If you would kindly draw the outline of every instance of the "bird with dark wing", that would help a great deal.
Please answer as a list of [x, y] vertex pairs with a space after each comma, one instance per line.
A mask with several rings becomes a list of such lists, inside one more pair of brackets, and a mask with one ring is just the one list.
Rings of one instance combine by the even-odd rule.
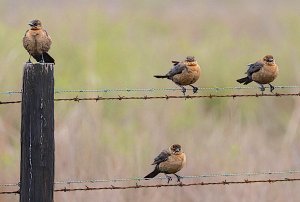
[[40, 20], [32, 20], [29, 24], [31, 28], [27, 30], [23, 38], [23, 45], [30, 55], [28, 62], [32, 63], [31, 62], [30, 60], [31, 56], [38, 62], [43, 63], [55, 63], [55, 61], [48, 53], [52, 43], [52, 41], [50, 37], [47, 32], [43, 28]]
[[270, 83], [275, 80], [278, 75], [279, 69], [272, 55], [266, 55], [264, 58], [254, 63], [248, 65], [248, 69], [246, 73], [244, 73], [248, 75], [247, 76], [243, 78], [237, 80], [237, 82], [242, 83], [245, 85], [249, 84], [253, 81], [259, 84], [262, 92], [265, 90], [264, 84], [269, 84], [270, 88], [270, 91], [273, 92], [274, 88], [274, 86]]
[[164, 173], [168, 180], [168, 184], [172, 178], [166, 174], [173, 174], [177, 177], [177, 181], [180, 182], [180, 180], [181, 176], [177, 175], [176, 173], [182, 169], [185, 166], [186, 162], [186, 156], [184, 152], [182, 150], [180, 145], [179, 144], [175, 144], [171, 146], [170, 146], [168, 150], [164, 150], [155, 158], [153, 163], [150, 165], [156, 165], [154, 170], [143, 178], [147, 179], [152, 178], [153, 178], [160, 173]]
[[154, 75], [154, 77], [159, 78], [166, 78], [173, 81], [174, 83], [180, 87], [181, 87], [183, 93], [185, 96], [186, 89], [184, 86], [188, 85], [192, 87], [193, 88], [193, 92], [196, 93], [199, 89], [191, 84], [195, 83], [199, 78], [201, 73], [201, 69], [197, 62], [193, 56], [188, 56], [185, 60], [180, 62], [178, 61], [172, 61], [173, 65], [171, 69], [167, 74], [163, 75]]

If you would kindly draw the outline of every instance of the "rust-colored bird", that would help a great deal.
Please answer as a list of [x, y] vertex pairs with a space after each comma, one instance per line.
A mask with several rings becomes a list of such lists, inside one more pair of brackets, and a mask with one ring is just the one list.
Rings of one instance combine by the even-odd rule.
[[260, 88], [262, 92], [265, 90], [264, 84], [269, 84], [270, 88], [271, 93], [275, 89], [273, 85], [270, 84], [273, 80], [274, 81], [278, 74], [279, 70], [277, 65], [272, 55], [266, 55], [264, 58], [254, 63], [248, 65], [249, 68], [245, 74], [247, 74], [247, 76], [243, 78], [237, 80], [237, 82], [242, 83], [245, 85], [254, 81], [260, 85]]
[[170, 146], [168, 150], [163, 150], [154, 160], [154, 162], [150, 165], [156, 165], [154, 171], [153, 171], [144, 177], [145, 178], [152, 178], [159, 174], [160, 173], [164, 173], [168, 180], [168, 184], [171, 179], [172, 181], [172, 177], [171, 177], [166, 174], [173, 174], [177, 177], [177, 181], [180, 182], [180, 178], [183, 178], [175, 173], [179, 171], [183, 168], [186, 163], [186, 156], [184, 152], [182, 150], [180, 145], [179, 144], [175, 144], [171, 146]]
[[46, 63], [55, 63], [55, 61], [47, 52], [49, 51], [52, 41], [50, 37], [46, 31], [42, 27], [41, 21], [39, 20], [31, 20], [29, 24], [31, 28], [27, 30], [23, 38], [23, 45], [30, 55], [28, 62], [32, 63], [31, 62], [30, 60], [31, 56], [36, 59], [37, 62]]
[[197, 62], [193, 56], [188, 56], [185, 61], [180, 62], [178, 61], [171, 61], [174, 65], [170, 71], [165, 75], [154, 75], [154, 77], [159, 78], [166, 78], [172, 80], [176, 85], [180, 86], [184, 95], [185, 95], [186, 89], [186, 88], [182, 86], [190, 85], [193, 89], [193, 91], [195, 94], [198, 90], [199, 89], [191, 84], [195, 83], [199, 78], [201, 73], [201, 71], [200, 67]]

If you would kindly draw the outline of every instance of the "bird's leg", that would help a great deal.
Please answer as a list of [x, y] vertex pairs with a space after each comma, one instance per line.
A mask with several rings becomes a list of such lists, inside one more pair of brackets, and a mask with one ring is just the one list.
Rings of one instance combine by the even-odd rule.
[[42, 55], [42, 61], [41, 59], [40, 63], [45, 63], [43, 55], [43, 52]]
[[193, 89], [193, 93], [197, 93], [198, 89], [198, 88], [190, 84], [190, 85]]
[[270, 92], [273, 93], [273, 90], [276, 88], [274, 86], [269, 83], [270, 88]]
[[180, 179], [184, 178], [176, 174], [174, 174], [177, 178], [177, 182], [181, 182]]
[[28, 63], [32, 63], [30, 59], [31, 59], [31, 53], [30, 56], [27, 62]]
[[176, 83], [176, 85], [177, 85], [182, 89], [182, 93], [184, 94], [185, 97], [186, 90], [187, 89], [182, 86]]
[[265, 90], [265, 86], [264, 88], [263, 84], [258, 84], [261, 86], [259, 87], [262, 93], [262, 95]]
[[166, 183], [170, 184], [169, 183], [172, 179], [172, 177], [171, 177], [166, 174], [165, 175], [167, 178], [168, 182]]

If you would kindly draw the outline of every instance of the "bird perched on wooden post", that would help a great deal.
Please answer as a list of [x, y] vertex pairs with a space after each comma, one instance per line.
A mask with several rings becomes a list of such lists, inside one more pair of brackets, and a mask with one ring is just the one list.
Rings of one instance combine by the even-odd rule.
[[249, 68], [245, 74], [247, 74], [247, 76], [243, 78], [237, 80], [237, 82], [242, 83], [245, 85], [254, 81], [260, 85], [260, 88], [262, 92], [266, 89], [265, 88], [263, 84], [269, 84], [270, 87], [270, 91], [271, 93], [275, 89], [273, 85], [270, 84], [278, 75], [279, 69], [272, 55], [266, 55], [264, 58], [254, 63], [248, 65]]
[[185, 96], [186, 88], [182, 86], [190, 85], [193, 89], [193, 91], [195, 94], [198, 90], [199, 89], [191, 84], [195, 83], [199, 78], [201, 73], [201, 69], [197, 62], [193, 56], [188, 56], [185, 60], [180, 62], [178, 61], [171, 61], [174, 65], [172, 68], [167, 74], [163, 75], [154, 75], [154, 77], [159, 78], [166, 78], [171, 80], [182, 89], [183, 95], [184, 93]]
[[37, 62], [44, 63], [55, 63], [55, 60], [47, 53], [49, 50], [51, 46], [52, 41], [50, 37], [47, 32], [43, 28], [40, 20], [33, 20], [29, 22], [29, 24], [31, 28], [27, 30], [23, 38], [23, 45], [30, 55], [28, 62], [31, 63], [30, 59], [31, 57], [35, 58]]
[[182, 150], [180, 145], [179, 144], [175, 144], [171, 146], [170, 146], [168, 150], [164, 150], [155, 158], [153, 163], [150, 165], [156, 165], [154, 171], [153, 171], [144, 177], [145, 178], [152, 178], [159, 174], [160, 173], [164, 173], [168, 180], [168, 184], [171, 179], [172, 181], [172, 177], [171, 177], [166, 174], [173, 174], [177, 177], [177, 181], [180, 182], [180, 178], [183, 178], [175, 173], [179, 171], [185, 166], [186, 162], [186, 156], [184, 152]]

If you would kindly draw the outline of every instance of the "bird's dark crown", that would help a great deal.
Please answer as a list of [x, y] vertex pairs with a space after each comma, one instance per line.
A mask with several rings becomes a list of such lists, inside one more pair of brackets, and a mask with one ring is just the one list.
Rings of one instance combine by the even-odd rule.
[[274, 60], [273, 56], [271, 55], [266, 55], [263, 59], [264, 61], [269, 62], [273, 62]]
[[29, 25], [32, 27], [37, 27], [42, 26], [41, 21], [37, 19], [35, 19], [31, 21], [30, 20]]
[[181, 146], [179, 144], [175, 144], [171, 146], [170, 149], [172, 153], [176, 153], [181, 152]]
[[187, 56], [186, 59], [187, 62], [194, 62], [195, 61], [195, 57], [193, 56]]

